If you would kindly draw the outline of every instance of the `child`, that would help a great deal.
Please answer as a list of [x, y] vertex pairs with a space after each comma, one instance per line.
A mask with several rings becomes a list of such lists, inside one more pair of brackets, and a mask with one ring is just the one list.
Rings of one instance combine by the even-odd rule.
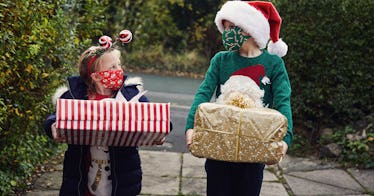
[[[283, 61], [280, 57], [284, 56], [287, 51], [287, 46], [283, 41], [279, 39], [279, 34], [281, 19], [275, 7], [269, 2], [265, 2], [255, 1], [251, 2], [235, 1], [228, 1], [222, 6], [221, 10], [217, 12], [215, 22], [222, 35], [223, 44], [228, 51], [220, 52], [213, 57], [204, 79], [196, 94], [187, 118], [186, 129], [186, 140], [187, 146], [191, 144], [194, 122], [194, 118], [195, 112], [199, 104], [210, 101], [213, 94], [217, 89], [216, 97], [220, 95], [221, 91], [220, 86], [228, 80], [230, 76], [237, 75], [241, 75], [249, 77], [256, 82], [265, 93], [263, 99], [265, 106], [276, 109], [288, 118], [288, 130], [286, 135], [283, 140], [283, 155], [285, 154], [293, 136], [292, 131], [292, 118], [290, 102], [291, 88], [287, 72]], [[205, 166], [207, 177], [207, 195], [217, 196], [222, 195], [259, 195], [262, 183], [264, 164], [260, 163], [238, 163], [219, 161], [207, 159]], [[271, 40], [268, 46], [268, 51], [264, 49], [270, 37]]]
[[[138, 195], [141, 190], [142, 173], [140, 159], [137, 147], [97, 146], [75, 145], [68, 145], [68, 149], [65, 153], [63, 172], [63, 180], [59, 195]], [[115, 97], [117, 93], [122, 93], [123, 97], [128, 101], [139, 94], [138, 84], [125, 84], [126, 77], [121, 67], [120, 57], [120, 51], [113, 47], [110, 36], [102, 36], [99, 41], [102, 46], [94, 46], [83, 52], [79, 60], [78, 64], [80, 76], [69, 77], [68, 80], [69, 87], [68, 91], [64, 92], [60, 98], [69, 99], [94, 100], [98, 100]], [[57, 141], [63, 141], [56, 135], [56, 116], [54, 113], [45, 120], [44, 127], [47, 135]], [[119, 39], [124, 43], [131, 41], [131, 37], [125, 36], [131, 36], [131, 32], [124, 30], [125, 34], [121, 33]], [[148, 100], [144, 95], [139, 98], [139, 102], [148, 102]], [[155, 143], [162, 144], [164, 140]]]

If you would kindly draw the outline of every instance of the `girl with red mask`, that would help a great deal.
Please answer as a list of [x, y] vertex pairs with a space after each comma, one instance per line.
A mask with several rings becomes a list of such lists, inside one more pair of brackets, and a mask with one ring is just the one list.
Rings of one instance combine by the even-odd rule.
[[[141, 163], [137, 147], [105, 146], [69, 145], [64, 158], [63, 178], [60, 191], [60, 195], [138, 195], [141, 190], [141, 184], [142, 176]], [[128, 101], [134, 101], [134, 97], [139, 96], [138, 102], [148, 102], [148, 99], [141, 93], [140, 83], [130, 83], [126, 82], [127, 77], [124, 73], [121, 63], [121, 53], [112, 43], [110, 37], [104, 36], [99, 39], [100, 46], [93, 46], [83, 52], [78, 62], [79, 76], [68, 77], [68, 87], [70, 88], [63, 92], [61, 96], [55, 96], [61, 98], [66, 99], [99, 100], [107, 98], [114, 98], [119, 92]], [[56, 115], [52, 114], [45, 120], [44, 127], [47, 135], [60, 143], [64, 138], [59, 138], [56, 133]], [[128, 43], [132, 39], [120, 34], [119, 40], [123, 43]], [[164, 139], [155, 143], [162, 144]]]

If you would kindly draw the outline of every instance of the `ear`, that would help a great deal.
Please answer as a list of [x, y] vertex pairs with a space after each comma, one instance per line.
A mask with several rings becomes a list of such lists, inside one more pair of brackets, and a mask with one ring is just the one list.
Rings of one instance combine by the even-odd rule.
[[100, 75], [95, 73], [91, 73], [90, 78], [91, 76], [91, 78], [94, 82], [98, 82], [102, 79]]

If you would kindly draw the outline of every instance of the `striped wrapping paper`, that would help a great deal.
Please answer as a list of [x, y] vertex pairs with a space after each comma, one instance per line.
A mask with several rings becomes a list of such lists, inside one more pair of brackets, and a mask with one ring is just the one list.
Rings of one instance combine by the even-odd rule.
[[104, 146], [133, 146], [152, 145], [154, 141], [158, 141], [170, 132], [170, 103], [131, 102], [122, 102], [110, 100], [102, 101], [63, 99], [59, 99], [57, 103], [56, 119], [57, 123], [57, 134], [65, 139], [68, 144], [93, 145]]

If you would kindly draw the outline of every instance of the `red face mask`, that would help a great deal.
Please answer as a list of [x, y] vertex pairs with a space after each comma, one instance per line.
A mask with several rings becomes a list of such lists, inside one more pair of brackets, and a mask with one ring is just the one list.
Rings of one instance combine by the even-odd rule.
[[95, 73], [99, 75], [103, 78], [99, 81], [103, 84], [104, 87], [109, 89], [116, 90], [120, 89], [123, 83], [123, 70], [121, 69], [117, 70], [109, 70], [97, 72]]

